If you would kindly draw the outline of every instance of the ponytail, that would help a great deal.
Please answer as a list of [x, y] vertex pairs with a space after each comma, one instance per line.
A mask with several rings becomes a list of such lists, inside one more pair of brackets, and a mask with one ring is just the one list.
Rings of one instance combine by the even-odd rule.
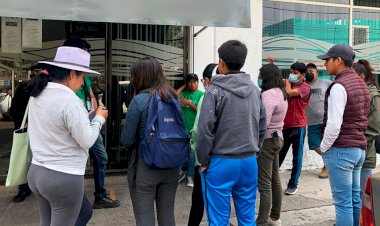
[[[26, 88], [28, 92], [29, 92], [31, 96], [35, 97], [39, 96], [48, 84], [48, 82], [62, 81], [64, 79], [69, 76], [71, 70], [69, 69], [58, 67], [57, 66], [47, 65], [46, 69], [48, 73], [42, 72], [35, 76], [29, 81], [27, 86]], [[78, 71], [77, 71], [75, 71], [78, 77], [82, 73]]]
[[49, 75], [44, 74], [40, 73], [40, 74], [34, 76], [28, 83], [26, 88], [28, 92], [33, 97], [37, 97], [44, 89], [47, 85], [50, 80]]

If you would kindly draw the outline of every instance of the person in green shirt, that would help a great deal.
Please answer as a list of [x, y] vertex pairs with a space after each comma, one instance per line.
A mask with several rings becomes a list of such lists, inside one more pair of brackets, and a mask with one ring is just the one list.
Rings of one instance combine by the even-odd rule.
[[[101, 134], [100, 133], [93, 146], [89, 150], [89, 154], [93, 161], [93, 174], [95, 189], [94, 195], [95, 197], [93, 205], [93, 209], [111, 208], [115, 208], [121, 205], [119, 200], [114, 200], [107, 194], [107, 190], [105, 188], [105, 178], [106, 168], [108, 160], [108, 156], [103, 141]], [[84, 106], [88, 112], [98, 108], [98, 104], [95, 96], [92, 90], [91, 85], [91, 81], [87, 74], [84, 78], [84, 82], [80, 89], [75, 94], [83, 101]], [[85, 40], [80, 38], [70, 38], [64, 42], [63, 46], [68, 46], [80, 48], [88, 52], [92, 46]], [[92, 213], [87, 212], [84, 207], [90, 206], [89, 202], [85, 196], [82, 206], [82, 208], [78, 217], [77, 224], [75, 225], [85, 225], [91, 217]]]
[[[188, 225], [200, 225], [203, 217], [204, 210], [204, 206], [202, 190], [201, 178], [199, 169], [200, 165], [197, 159], [195, 152], [197, 144], [197, 140], [198, 134], [197, 134], [200, 111], [202, 104], [204, 95], [199, 100], [197, 107], [197, 111], [196, 116], [193, 127], [190, 132], [192, 136], [190, 143], [191, 147], [191, 151], [195, 154], [195, 165], [194, 182], [194, 186], [192, 194], [192, 202], [189, 217]], [[217, 64], [214, 63], [207, 65], [203, 72], [203, 77], [202, 82], [204, 87], [207, 88], [211, 82], [212, 76], [218, 74], [217, 68]]]
[[81, 87], [76, 93], [77, 96], [82, 100], [83, 100], [84, 105], [87, 110], [90, 111], [97, 108], [97, 101], [94, 94], [93, 93], [91, 87], [91, 81], [87, 75], [84, 78], [84, 83]]
[[[186, 84], [181, 87], [176, 91], [180, 98], [180, 101], [182, 105], [182, 110], [184, 118], [185, 128], [187, 132], [190, 132], [193, 127], [197, 111], [197, 106], [199, 101], [204, 93], [198, 89], [198, 76], [195, 74], [189, 74], [186, 78]], [[193, 179], [195, 163], [195, 153], [191, 152], [188, 159], [187, 178], [187, 187], [194, 187]], [[184, 174], [181, 174], [180, 181], [184, 178]]]

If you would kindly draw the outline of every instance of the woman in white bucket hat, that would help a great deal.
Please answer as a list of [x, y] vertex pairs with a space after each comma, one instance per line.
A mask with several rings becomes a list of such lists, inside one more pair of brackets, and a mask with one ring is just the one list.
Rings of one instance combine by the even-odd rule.
[[53, 62], [41, 61], [40, 64], [46, 65], [47, 72], [34, 77], [28, 87], [32, 97], [29, 105], [28, 130], [30, 145], [33, 156], [31, 166], [28, 173], [28, 183], [36, 197], [40, 212], [40, 225], [67, 226], [75, 225], [82, 203], [84, 191], [84, 178], [85, 168], [88, 157], [88, 150], [94, 143], [108, 115], [108, 111], [103, 109], [96, 109], [96, 116], [90, 122], [88, 114], [79, 98], [75, 95], [75, 91], [81, 87], [85, 73], [100, 74], [97, 72], [89, 69], [90, 61], [90, 54], [80, 48], [72, 47], [59, 47], [57, 51]]

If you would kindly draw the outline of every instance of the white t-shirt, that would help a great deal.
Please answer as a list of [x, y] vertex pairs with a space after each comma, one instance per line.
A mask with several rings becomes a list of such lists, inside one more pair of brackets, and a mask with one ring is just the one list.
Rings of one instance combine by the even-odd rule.
[[95, 143], [105, 119], [101, 116], [96, 116], [90, 123], [87, 112], [81, 101], [71, 89], [61, 84], [49, 82], [47, 86], [38, 97], [32, 99], [29, 107], [28, 124], [28, 131], [30, 146], [33, 156], [32, 163], [49, 169], [69, 174], [80, 175], [84, 175], [88, 154], [88, 149]]

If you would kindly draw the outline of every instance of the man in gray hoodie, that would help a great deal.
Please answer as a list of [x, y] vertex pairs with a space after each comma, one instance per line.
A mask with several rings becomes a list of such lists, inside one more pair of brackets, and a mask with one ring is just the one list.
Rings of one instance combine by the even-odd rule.
[[230, 194], [233, 198], [239, 225], [254, 225], [256, 194], [258, 182], [258, 172], [256, 156], [260, 149], [263, 142], [266, 129], [266, 116], [259, 89], [252, 82], [249, 75], [240, 71], [246, 61], [247, 49], [243, 43], [235, 40], [226, 41], [218, 50], [219, 58], [218, 70], [220, 74], [213, 77], [205, 93], [200, 115], [198, 127], [198, 144], [196, 153], [201, 166], [200, 170], [202, 173], [204, 200], [210, 226], [228, 225], [230, 214]]

